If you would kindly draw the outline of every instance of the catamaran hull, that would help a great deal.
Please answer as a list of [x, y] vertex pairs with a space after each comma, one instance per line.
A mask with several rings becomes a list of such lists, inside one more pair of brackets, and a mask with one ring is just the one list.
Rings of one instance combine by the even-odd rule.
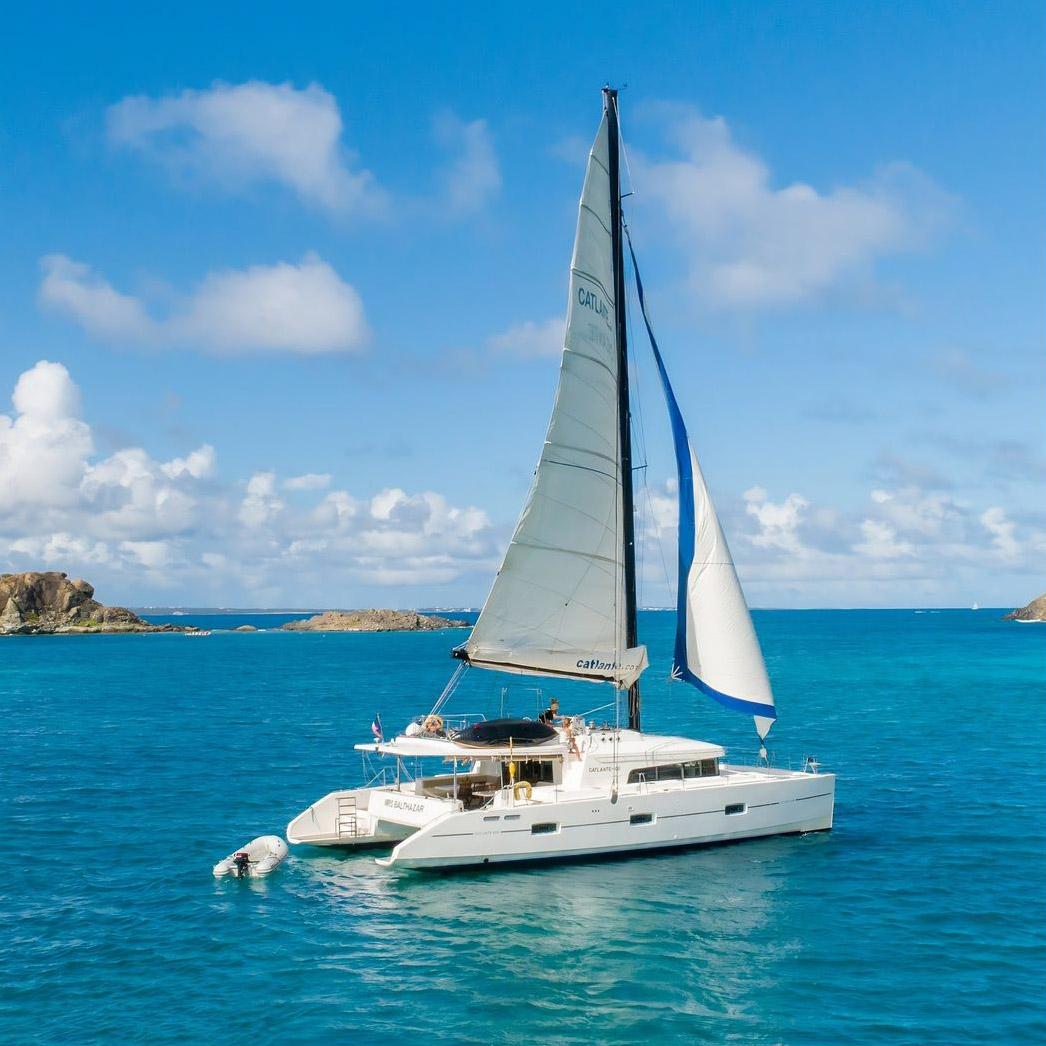
[[360, 788], [332, 792], [311, 805], [288, 824], [286, 834], [292, 844], [349, 849], [371, 849], [392, 847], [415, 831], [415, 826], [392, 822], [378, 817], [371, 806], [375, 792], [381, 789]]
[[388, 857], [376, 859], [385, 867], [426, 870], [602, 856], [714, 844], [778, 835], [820, 831], [832, 828], [835, 775], [781, 772], [781, 778], [767, 781], [767, 772], [760, 772], [758, 782], [621, 794], [614, 803], [609, 795], [552, 803], [524, 803], [514, 807], [449, 815], [425, 827], [397, 845]]

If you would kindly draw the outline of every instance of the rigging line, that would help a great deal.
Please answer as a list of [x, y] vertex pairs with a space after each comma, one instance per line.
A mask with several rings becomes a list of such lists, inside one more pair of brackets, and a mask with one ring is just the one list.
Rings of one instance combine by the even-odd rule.
[[[640, 428], [645, 470], [642, 479], [643, 495], [646, 501], [647, 520], [653, 533], [661, 564], [666, 587], [673, 603], [677, 600], [674, 577], [668, 568], [661, 528], [654, 510], [653, 497], [649, 480], [649, 459], [646, 442], [642, 403], [639, 397], [640, 384], [637, 378], [637, 411]], [[631, 271], [633, 286], [636, 286], [637, 274], [633, 255]], [[633, 344], [631, 324], [631, 313], [629, 313], [630, 327], [630, 338]], [[629, 229], [625, 222], [624, 228], [627, 238]]]
[[620, 154], [624, 160], [624, 164], [629, 184], [630, 192], [623, 194], [622, 198], [628, 196], [637, 195], [637, 192], [631, 171], [628, 156], [628, 152], [621, 129], [620, 113], [618, 108], [618, 137], [620, 148]]
[[[623, 229], [628, 245], [634, 280], [640, 307], [648, 337], [652, 346], [657, 346], [648, 312], [634, 248], [631, 239], [629, 226], [623, 222]], [[678, 597], [678, 593], [669, 573], [659, 526], [656, 530], [658, 545], [669, 591], [675, 601]], [[677, 500], [680, 495], [677, 490]]]
[[443, 691], [433, 707], [429, 715], [435, 715], [446, 703], [456, 690], [464, 674], [468, 667], [468, 661], [460, 661], [445, 686]]

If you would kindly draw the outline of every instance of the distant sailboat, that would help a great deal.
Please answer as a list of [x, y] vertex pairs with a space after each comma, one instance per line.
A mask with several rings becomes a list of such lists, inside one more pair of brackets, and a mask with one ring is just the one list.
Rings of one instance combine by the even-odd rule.
[[973, 611], [976, 611], [980, 610], [980, 605], [979, 603], [975, 601], [972, 605], [970, 609]]
[[[624, 256], [627, 231], [621, 217], [617, 92], [608, 88], [582, 191], [570, 277], [566, 332], [557, 396], [530, 492], [492, 589], [466, 642], [453, 651], [460, 668], [434, 707], [389, 742], [381, 738], [355, 748], [396, 758], [396, 780], [330, 793], [295, 818], [287, 828], [290, 842], [337, 846], [395, 845], [384, 866], [438, 868], [628, 852], [827, 829], [832, 826], [835, 779], [810, 759], [802, 772], [726, 764], [724, 748], [711, 742], [641, 732], [640, 678], [648, 664], [647, 650], [638, 640], [631, 433]], [[765, 664], [735, 568], [649, 322], [637, 269], [637, 291], [666, 402], [674, 440], [679, 485], [677, 629], [671, 675], [726, 707], [753, 717], [759, 740], [764, 742], [777, 714]], [[627, 727], [557, 714], [552, 705], [539, 723], [518, 717], [479, 722], [443, 711], [466, 667], [611, 685], [627, 715]], [[403, 760], [427, 758], [453, 763], [453, 772], [409, 779]]]

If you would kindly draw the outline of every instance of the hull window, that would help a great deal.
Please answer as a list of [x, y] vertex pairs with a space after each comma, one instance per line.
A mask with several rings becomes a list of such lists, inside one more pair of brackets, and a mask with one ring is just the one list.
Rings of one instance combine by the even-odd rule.
[[556, 823], [546, 822], [548, 823], [539, 823], [532, 825], [531, 831], [533, 835], [550, 834], [555, 833], [558, 829], [558, 824]]
[[631, 815], [630, 820], [630, 825], [640, 825], [651, 824], [653, 821], [653, 813], [641, 813]]
[[650, 783], [664, 781], [682, 780], [683, 776], [682, 766], [678, 763], [658, 766], [648, 767], [632, 770], [628, 776], [627, 783]]
[[719, 776], [719, 768], [718, 759], [704, 759], [683, 764], [684, 777], [688, 779], [715, 776]]
[[735, 804], [730, 804], [726, 806], [724, 812], [728, 815], [736, 815], [745, 813], [746, 809], [746, 804], [742, 803]]

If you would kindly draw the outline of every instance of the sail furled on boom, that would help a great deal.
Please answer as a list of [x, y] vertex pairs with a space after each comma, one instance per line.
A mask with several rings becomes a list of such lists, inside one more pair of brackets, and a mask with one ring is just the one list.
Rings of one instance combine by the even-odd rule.
[[605, 112], [589, 157], [581, 199], [570, 276], [566, 328], [557, 395], [545, 441], [530, 492], [500, 570], [468, 641], [455, 652], [474, 666], [526, 674], [560, 676], [631, 686], [647, 664], [645, 647], [626, 649], [618, 385], [607, 122]]
[[738, 576], [648, 318], [638, 266], [630, 240], [629, 245], [642, 314], [662, 384], [673, 433], [679, 488], [677, 624], [672, 677], [689, 683], [725, 706], [754, 716], [758, 736], [764, 740], [777, 716], [774, 700], [762, 653]]

